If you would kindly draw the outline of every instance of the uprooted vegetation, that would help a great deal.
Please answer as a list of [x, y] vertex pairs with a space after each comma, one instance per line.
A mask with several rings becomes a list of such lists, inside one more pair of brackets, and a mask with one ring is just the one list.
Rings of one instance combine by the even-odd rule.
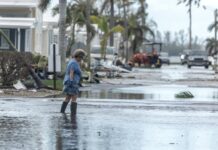
[[26, 61], [29, 64], [35, 63], [33, 61], [33, 55], [30, 53], [23, 53], [11, 51], [1, 51], [0, 54], [0, 82], [2, 86], [12, 86], [16, 81], [20, 79], [24, 79], [28, 77], [29, 75], [29, 73], [25, 64]]

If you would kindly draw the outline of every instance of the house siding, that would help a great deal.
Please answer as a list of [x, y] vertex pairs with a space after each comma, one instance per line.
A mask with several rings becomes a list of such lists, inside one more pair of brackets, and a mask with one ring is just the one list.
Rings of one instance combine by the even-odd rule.
[[1, 0], [1, 2], [14, 3], [19, 3], [17, 2], [24, 3], [35, 3], [39, 0]]
[[[50, 37], [47, 35], [51, 32], [49, 31], [53, 32], [53, 27], [58, 25], [57, 24], [48, 22], [44, 23], [42, 19], [42, 11], [38, 8], [38, 4], [40, 0], [0, 0], [0, 29], [2, 28], [6, 28], [10, 29], [10, 36], [9, 34], [10, 39], [17, 49], [22, 52], [25, 51], [37, 53], [47, 56], [48, 56], [48, 50], [49, 52], [50, 45], [49, 41], [51, 41]], [[6, 49], [12, 49], [11, 45], [10, 47]]]

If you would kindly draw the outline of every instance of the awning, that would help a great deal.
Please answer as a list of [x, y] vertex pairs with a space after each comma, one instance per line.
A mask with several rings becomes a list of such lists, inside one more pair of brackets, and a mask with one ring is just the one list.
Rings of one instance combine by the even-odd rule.
[[35, 26], [35, 22], [36, 24], [35, 18], [10, 18], [0, 17], [0, 28], [34, 28]]

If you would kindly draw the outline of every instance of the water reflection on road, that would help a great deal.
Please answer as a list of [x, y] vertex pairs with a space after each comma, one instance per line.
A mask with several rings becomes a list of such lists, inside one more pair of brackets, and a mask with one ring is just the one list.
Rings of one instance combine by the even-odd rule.
[[[218, 102], [218, 88], [202, 87], [191, 87], [184, 85], [178, 85], [170, 84], [168, 85], [163, 85], [143, 86], [139, 86], [129, 87], [117, 88], [107, 91], [108, 90], [88, 91], [82, 91], [80, 96], [81, 98], [94, 99], [103, 99], [101, 100], [108, 99], [118, 99], [123, 100], [121, 99], [137, 100], [146, 101], [150, 100], [153, 101], [157, 100], [166, 101], [179, 101], [183, 100], [188, 101], [207, 101]], [[188, 99], [176, 98], [174, 95], [184, 91], [188, 91], [191, 92], [194, 96], [194, 98]]]
[[[116, 93], [120, 93], [129, 95], [134, 94], [143, 94], [144, 100], [165, 100], [170, 101], [168, 100], [175, 101], [185, 100], [188, 101], [218, 101], [218, 89], [216, 88], [212, 88], [194, 87], [190, 87], [182, 85], [157, 85], [153, 86], [144, 86], [125, 88], [120, 88], [113, 91]], [[188, 99], [179, 99], [175, 97], [175, 93], [176, 94], [184, 91], [190, 91], [194, 96], [194, 98]]]
[[121, 92], [117, 92], [117, 89], [113, 89], [115, 90], [111, 90], [107, 91], [109, 90], [92, 91], [82, 91], [80, 97], [83, 98], [88, 98], [105, 99], [131, 99], [129, 100], [134, 99], [144, 99], [145, 97], [144, 93], [131, 93]]
[[93, 105], [88, 105], [81, 99], [79, 102], [77, 117], [72, 118], [69, 113], [69, 107], [67, 110], [67, 114], [62, 116], [59, 112], [61, 101], [50, 99], [16, 99], [8, 101], [8, 100], [1, 99], [0, 112], [0, 149], [8, 149], [33, 150], [37, 149], [44, 150], [64, 150], [68, 149], [89, 150], [110, 150], [125, 149], [129, 150], [142, 149], [157, 150], [171, 149], [182, 150], [186, 149], [195, 150], [216, 149], [218, 145], [218, 141], [216, 140], [218, 137], [218, 114], [213, 112], [205, 111], [186, 111], [160, 110], [156, 109], [154, 110], [140, 109], [129, 107], [121, 108], [110, 106], [112, 107], [101, 107], [101, 104], [97, 103]]

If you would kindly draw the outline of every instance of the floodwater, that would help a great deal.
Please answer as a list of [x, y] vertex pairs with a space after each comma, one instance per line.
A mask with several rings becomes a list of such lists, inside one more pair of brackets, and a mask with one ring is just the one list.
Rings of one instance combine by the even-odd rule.
[[[128, 87], [122, 88], [118, 88], [109, 90], [89, 91], [84, 91], [81, 93], [81, 97], [84, 98], [95, 99], [93, 98], [102, 99], [125, 99], [147, 101], [149, 100], [154, 101], [158, 100], [165, 101], [183, 101], [181, 100], [190, 101], [207, 101], [218, 102], [218, 88], [200, 87], [202, 88], [196, 87], [191, 87], [184, 85], [174, 85], [170, 84], [172, 85], [163, 85], [143, 86]], [[194, 96], [194, 98], [188, 99], [176, 98], [175, 95], [179, 93], [184, 91], [188, 91], [192, 93]]]
[[[0, 149], [3, 150], [95, 150], [215, 150], [218, 146], [218, 104], [217, 100], [218, 96], [216, 88], [202, 87], [194, 87], [185, 85], [171, 84], [157, 84], [153, 85], [143, 86], [120, 87], [103, 91], [101, 90], [83, 91], [78, 101], [78, 112], [76, 117], [72, 117], [68, 106], [65, 115], [59, 113], [61, 104], [63, 99], [59, 98], [55, 99], [51, 98], [0, 98]], [[181, 71], [180, 67], [170, 66], [163, 70], [149, 70], [149, 74], [152, 72], [161, 73], [160, 78], [164, 78], [171, 75], [178, 68], [181, 72], [171, 80], [191, 78], [187, 74], [190, 70]], [[192, 99], [175, 99], [175, 93], [185, 90], [192, 92], [195, 97]], [[199, 72], [200, 77], [211, 79], [213, 75], [211, 70], [204, 70], [200, 68], [194, 68], [191, 72]], [[190, 75], [194, 78], [195, 74]]]
[[1, 99], [0, 110], [0, 149], [7, 150], [15, 149], [26, 150], [65, 150], [69, 149], [80, 150], [115, 150], [119, 149], [132, 150], [147, 150], [169, 150], [173, 149], [180, 150], [213, 150], [217, 148], [218, 144], [218, 113], [210, 111], [196, 111], [190, 110], [186, 111], [178, 110], [167, 110], [151, 109], [132, 107], [135, 104], [126, 104], [126, 107], [122, 107], [122, 103], [117, 102], [116, 104], [108, 102], [107, 105], [103, 105], [97, 102], [88, 102], [79, 98], [78, 113], [76, 117], [71, 117], [69, 113], [69, 108], [67, 108], [67, 114], [65, 115], [59, 113], [61, 101], [57, 99]]
[[[136, 84], [147, 83], [151, 83], [147, 85], [141, 85], [129, 86], [112, 89], [103, 90], [99, 89], [98, 90], [94, 89], [89, 90], [81, 92], [81, 97], [84, 98], [95, 99], [93, 98], [106, 99], [128, 99], [146, 101], [150, 100], [153, 101], [184, 101], [182, 100], [189, 101], [205, 101], [214, 102], [218, 101], [218, 90], [217, 86], [216, 81], [212, 81], [214, 86], [210, 87], [204, 82], [201, 81], [213, 80], [217, 78], [212, 68], [206, 69], [203, 67], [194, 67], [189, 70], [186, 66], [174, 65], [164, 66], [163, 65], [162, 69], [135, 69], [135, 76], [137, 77], [132, 80], [128, 78], [126, 82], [130, 83], [135, 82]], [[175, 95], [179, 93], [186, 91], [190, 91], [195, 97], [191, 99], [186, 99], [176, 98]], [[179, 81], [192, 81], [199, 83], [197, 85], [192, 84], [192, 82], [189, 82], [189, 84], [175, 84]], [[121, 80], [117, 80], [114, 82], [124, 82], [122, 78]], [[146, 78], [144, 80], [140, 78]]]

